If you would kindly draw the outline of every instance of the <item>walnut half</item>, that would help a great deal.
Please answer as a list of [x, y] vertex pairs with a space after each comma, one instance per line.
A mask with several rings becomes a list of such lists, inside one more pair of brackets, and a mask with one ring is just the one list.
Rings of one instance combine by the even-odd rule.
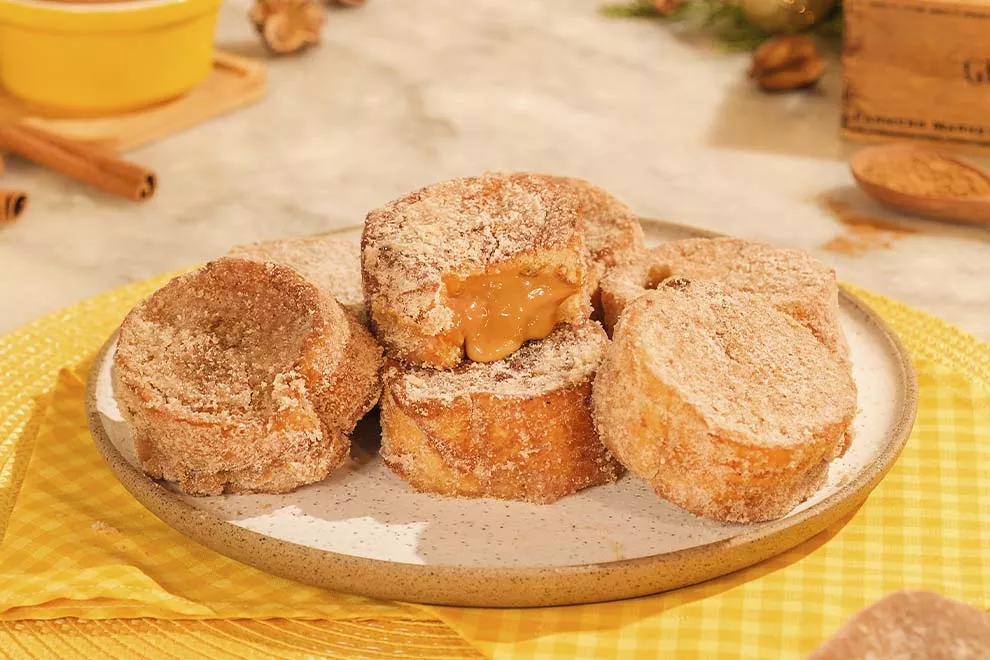
[[826, 67], [825, 61], [819, 53], [813, 40], [805, 35], [788, 35], [770, 40], [760, 46], [754, 53], [749, 75], [766, 91], [783, 91], [807, 87], [815, 84], [822, 76]]
[[250, 19], [269, 48], [274, 52], [280, 54], [292, 53], [308, 46], [319, 43], [324, 14], [322, 7], [314, 0], [256, 0], [249, 13]]

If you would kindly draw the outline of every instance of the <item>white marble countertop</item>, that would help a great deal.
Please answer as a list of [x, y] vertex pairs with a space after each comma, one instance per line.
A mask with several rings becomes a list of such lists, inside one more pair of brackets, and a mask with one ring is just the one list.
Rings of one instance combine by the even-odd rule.
[[[0, 229], [0, 332], [104, 290], [221, 254], [232, 244], [359, 223], [367, 210], [424, 183], [490, 169], [528, 169], [583, 176], [611, 190], [642, 214], [806, 249], [835, 266], [841, 278], [883, 293], [940, 316], [984, 339], [990, 339], [990, 229], [898, 218], [874, 205], [855, 188], [844, 159], [854, 150], [838, 138], [840, 84], [837, 64], [816, 92], [771, 96], [756, 91], [745, 77], [748, 56], [724, 54], [677, 36], [661, 22], [606, 19], [596, 13], [596, 0], [474, 0], [372, 0], [362, 9], [330, 12], [322, 46], [303, 55], [271, 61], [268, 96], [259, 104], [130, 153], [159, 172], [159, 192], [148, 204], [135, 204], [108, 196], [28, 164], [10, 160], [2, 185], [29, 190], [31, 205], [19, 222]], [[825, 194], [860, 213], [891, 219], [915, 232], [855, 257], [823, 250], [821, 245], [849, 230], [817, 201]], [[224, 3], [216, 40], [221, 46], [242, 54], [265, 56], [245, 16], [246, 0]]]

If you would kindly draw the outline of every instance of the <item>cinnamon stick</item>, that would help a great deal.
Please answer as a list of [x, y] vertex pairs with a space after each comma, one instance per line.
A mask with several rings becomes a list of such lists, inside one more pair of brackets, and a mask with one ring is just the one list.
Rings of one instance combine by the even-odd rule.
[[157, 184], [154, 172], [142, 166], [125, 160], [109, 152], [65, 138], [26, 124], [9, 124], [0, 127], [0, 149], [5, 149], [22, 157], [113, 194], [137, 201], [148, 199], [153, 195]]
[[27, 206], [28, 198], [27, 194], [23, 191], [11, 189], [0, 189], [0, 225], [10, 223], [17, 219], [23, 212]]

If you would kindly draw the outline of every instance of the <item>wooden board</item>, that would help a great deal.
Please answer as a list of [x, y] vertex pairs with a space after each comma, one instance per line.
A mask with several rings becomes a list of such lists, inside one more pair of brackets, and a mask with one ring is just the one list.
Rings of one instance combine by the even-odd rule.
[[845, 22], [843, 65], [844, 88], [842, 122], [843, 135], [848, 138], [875, 140], [909, 139], [936, 142], [945, 147], [990, 148], [990, 115], [986, 112], [990, 94], [990, 54], [986, 47], [990, 21], [990, 6], [980, 0], [953, 1], [939, 0], [847, 0], [844, 6]]
[[216, 51], [213, 70], [205, 81], [186, 95], [162, 104], [139, 110], [106, 117], [72, 118], [47, 117], [41, 115], [0, 89], [0, 116], [17, 119], [66, 137], [97, 145], [116, 152], [126, 151], [176, 133], [209, 119], [254, 102], [264, 95], [266, 88], [266, 68], [264, 62]]
[[[380, 435], [372, 417], [354, 432], [351, 460], [325, 480], [283, 495], [242, 495], [190, 498], [144, 475], [137, 460], [130, 432], [117, 407], [110, 380], [115, 338], [110, 339], [93, 363], [87, 394], [89, 421], [96, 445], [121, 483], [154, 514], [182, 533], [220, 553], [269, 572], [323, 588], [396, 600], [476, 607], [519, 607], [573, 604], [636, 597], [700, 582], [749, 566], [791, 548], [842, 520], [859, 506], [894, 463], [904, 445], [916, 414], [917, 385], [909, 356], [882, 319], [850, 293], [840, 291], [841, 321], [848, 340], [860, 399], [853, 442], [846, 454], [831, 464], [826, 485], [782, 519], [744, 526], [699, 519], [655, 495], [647, 483], [628, 474], [616, 483], [587, 489], [549, 505], [437, 496], [415, 492], [385, 467], [375, 451]], [[648, 244], [710, 233], [684, 226], [644, 219], [642, 223]], [[340, 231], [358, 249], [361, 227]]]

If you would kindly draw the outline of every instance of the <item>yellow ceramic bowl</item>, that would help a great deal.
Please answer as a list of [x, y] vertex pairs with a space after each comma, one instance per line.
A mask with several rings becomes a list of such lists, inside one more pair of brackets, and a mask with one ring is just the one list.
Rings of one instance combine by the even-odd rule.
[[122, 2], [86, 4], [39, 0], [0, 0], [0, 83], [14, 95], [38, 107], [65, 114], [83, 115], [106, 114], [150, 105], [182, 94], [203, 80], [212, 69], [213, 37], [220, 0], [131, 0]]

